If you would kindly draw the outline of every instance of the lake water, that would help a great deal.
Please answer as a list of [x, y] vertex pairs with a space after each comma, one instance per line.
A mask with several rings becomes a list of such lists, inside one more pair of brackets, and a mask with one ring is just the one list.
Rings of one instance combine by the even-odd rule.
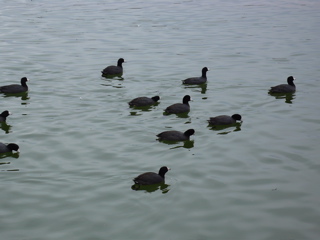
[[[16, 83], [24, 76], [30, 78], [28, 96], [1, 96], [1, 111], [12, 111], [1, 131], [1, 142], [16, 142], [20, 147], [20, 155], [4, 156], [0, 159], [0, 235], [3, 240], [25, 240], [150, 239], [191, 240], [220, 239], [273, 240], [318, 239], [320, 234], [319, 185], [320, 176], [319, 149], [320, 138], [319, 77], [320, 2], [315, 0], [251, 1], [176, 0], [172, 1], [98, 1], [1, 0], [0, 21], [1, 85]], [[156, 171], [165, 165], [171, 168], [166, 177], [166, 184], [160, 188], [132, 191], [133, 178], [146, 171]], [[208, 127], [206, 120], [215, 115], [241, 113], [243, 121], [240, 126], [217, 130]], [[189, 142], [169, 144], [156, 141], [156, 134], [169, 129], [184, 131], [193, 127], [196, 132]], [[190, 113], [184, 118], [173, 115], [163, 116], [163, 108], [180, 101], [186, 93], [193, 97]], [[285, 82], [290, 74], [296, 78], [297, 92], [291, 96], [277, 97], [268, 95], [268, 88]], [[161, 95], [160, 103], [146, 111], [129, 108], [127, 102], [136, 97]], [[102, 78], [100, 71], [108, 65], [114, 65], [119, 57], [125, 58], [123, 80]], [[207, 87], [187, 87], [180, 84], [182, 79], [200, 75], [204, 66], [209, 67]]]

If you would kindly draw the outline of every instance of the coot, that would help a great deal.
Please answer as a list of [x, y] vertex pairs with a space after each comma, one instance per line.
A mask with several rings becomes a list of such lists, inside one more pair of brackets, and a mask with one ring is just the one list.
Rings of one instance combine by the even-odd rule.
[[185, 95], [187, 96], [184, 96], [182, 103], [178, 103], [171, 105], [164, 110], [166, 114], [174, 114], [185, 113], [190, 111], [189, 101], [191, 101], [192, 100], [190, 96], [189, 95]]
[[292, 76], [289, 76], [287, 79], [287, 83], [289, 84], [281, 84], [270, 88], [269, 93], [273, 94], [282, 93], [294, 93], [296, 91], [296, 87], [294, 83], [292, 82], [296, 79]]
[[195, 130], [194, 129], [190, 129], [184, 132], [185, 133], [178, 131], [173, 131], [175, 130], [170, 131], [166, 131], [162, 132], [156, 136], [160, 137], [159, 138], [159, 140], [176, 141], [185, 141], [190, 139], [190, 136], [194, 134], [195, 132]]
[[122, 62], [123, 63], [125, 62], [123, 58], [120, 58], [117, 63], [117, 66], [111, 65], [113, 66], [109, 66], [102, 70], [102, 76], [111, 76], [113, 75], [122, 76], [123, 72]]
[[0, 142], [0, 153], [5, 153], [15, 151], [19, 152], [17, 151], [19, 151], [19, 147], [18, 145], [14, 143], [10, 143], [6, 145], [6, 144]]
[[14, 94], [26, 92], [28, 91], [28, 87], [26, 83], [29, 80], [25, 77], [21, 78], [21, 85], [17, 84], [6, 85], [4, 86], [0, 86], [0, 92], [3, 93]]
[[134, 184], [146, 185], [159, 184], [164, 182], [165, 180], [165, 175], [168, 170], [170, 170], [170, 168], [169, 168], [165, 166], [161, 167], [158, 174], [153, 172], [147, 172], [140, 175], [133, 179], [133, 181], [136, 183]]
[[157, 103], [157, 102], [160, 98], [159, 96], [155, 96], [151, 98], [147, 97], [139, 97], [132, 100], [128, 103], [131, 107], [140, 107], [152, 105], [156, 103]]
[[212, 125], [228, 125], [235, 124], [236, 122], [241, 120], [241, 115], [237, 114], [235, 114], [231, 116], [226, 115], [222, 115], [210, 118], [208, 121], [209, 124]]
[[207, 78], [206, 73], [210, 70], [206, 67], [205, 66], [202, 70], [202, 76], [200, 77], [186, 78], [188, 79], [182, 80], [183, 84], [187, 84], [191, 85], [202, 84], [207, 82]]
[[3, 111], [0, 115], [0, 122], [5, 122], [7, 117], [11, 114], [10, 112], [6, 110], [7, 111]]

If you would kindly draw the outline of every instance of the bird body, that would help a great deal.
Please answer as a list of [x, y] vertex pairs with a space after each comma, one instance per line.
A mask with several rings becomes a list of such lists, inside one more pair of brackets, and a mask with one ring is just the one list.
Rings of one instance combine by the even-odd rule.
[[196, 77], [188, 78], [182, 81], [184, 85], [185, 84], [194, 85], [203, 84], [207, 82], [207, 78], [206, 73], [210, 70], [206, 67], [205, 66], [202, 70], [202, 76], [200, 77]]
[[159, 96], [155, 96], [151, 98], [147, 97], [139, 97], [132, 100], [128, 103], [131, 107], [140, 107], [152, 105], [156, 103], [157, 103], [157, 102], [160, 98]]
[[222, 115], [210, 118], [208, 121], [209, 124], [212, 125], [231, 125], [236, 123], [236, 122], [241, 120], [241, 115], [237, 114], [235, 114], [231, 116], [226, 115]]
[[156, 136], [159, 137], [159, 140], [176, 141], [185, 141], [190, 139], [190, 136], [194, 134], [195, 133], [194, 129], [190, 129], [184, 132], [176, 131], [173, 130], [171, 131], [166, 131], [162, 132]]
[[5, 122], [7, 117], [11, 114], [10, 112], [6, 110], [7, 111], [3, 111], [0, 115], [0, 122]]
[[168, 114], [175, 114], [186, 113], [190, 111], [189, 101], [191, 101], [192, 100], [190, 96], [189, 95], [185, 95], [183, 99], [183, 103], [176, 103], [167, 107], [164, 111]]
[[292, 93], [296, 91], [296, 87], [294, 83], [293, 82], [295, 79], [291, 76], [290, 75], [287, 79], [287, 83], [289, 84], [281, 84], [270, 88], [269, 93], [273, 94], [282, 93]]
[[4, 86], [0, 86], [0, 91], [1, 93], [14, 94], [26, 92], [28, 91], [28, 87], [26, 83], [29, 80], [25, 77], [21, 78], [21, 85], [17, 84], [6, 85]]
[[107, 75], [111, 76], [113, 75], [122, 76], [123, 72], [122, 62], [123, 63], [125, 62], [123, 58], [119, 58], [121, 59], [118, 59], [117, 66], [112, 65], [107, 67], [106, 68], [102, 70], [102, 75], [105, 76], [109, 76]]
[[144, 185], [160, 184], [164, 182], [165, 180], [165, 175], [168, 170], [170, 170], [170, 168], [169, 168], [165, 166], [161, 167], [158, 174], [153, 172], [148, 172], [141, 174], [132, 180], [135, 182], [135, 184]]
[[19, 150], [19, 146], [17, 144], [13, 143], [5, 144], [0, 142], [0, 153], [5, 153], [9, 152], [16, 151], [18, 152]]

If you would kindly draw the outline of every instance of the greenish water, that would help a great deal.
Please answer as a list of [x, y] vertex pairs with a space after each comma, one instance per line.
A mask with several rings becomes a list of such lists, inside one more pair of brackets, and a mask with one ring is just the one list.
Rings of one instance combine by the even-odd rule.
[[[1, 239], [70, 239], [248, 239], [317, 239], [320, 233], [319, 190], [319, 97], [319, 14], [320, 4], [316, 1], [204, 1], [87, 1], [1, 1], [0, 18], [1, 85], [18, 83], [23, 76], [27, 76], [30, 91], [27, 96], [1, 96], [1, 111], [8, 110], [13, 113], [7, 118], [7, 126], [0, 128], [1, 142], [14, 142], [20, 145], [20, 155], [0, 158], [0, 227]], [[166, 184], [159, 189], [132, 191], [133, 178], [146, 171], [157, 171], [163, 164], [171, 168], [166, 177]], [[169, 129], [184, 131], [193, 127], [196, 132], [188, 143], [166, 144], [156, 140], [156, 134]], [[243, 122], [236, 127], [216, 130], [208, 127], [206, 120], [218, 114], [242, 114]], [[297, 92], [290, 97], [278, 98], [267, 94], [269, 87], [285, 82], [290, 74], [296, 78]], [[163, 116], [163, 108], [180, 101], [186, 93], [193, 97], [190, 113], [184, 118], [173, 115]], [[161, 96], [159, 104], [146, 111], [129, 108], [127, 103], [136, 96]], [[114, 65], [120, 56], [125, 59], [123, 80], [102, 78], [100, 71], [108, 65]], [[209, 67], [207, 87], [181, 86], [181, 79], [200, 75], [203, 66]]]

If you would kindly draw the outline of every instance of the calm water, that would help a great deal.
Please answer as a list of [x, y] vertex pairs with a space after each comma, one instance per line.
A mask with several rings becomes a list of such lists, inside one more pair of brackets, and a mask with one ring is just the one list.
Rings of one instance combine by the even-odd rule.
[[[1, 85], [19, 82], [21, 77], [26, 76], [30, 79], [28, 96], [1, 97], [1, 111], [8, 109], [12, 114], [0, 131], [2, 142], [14, 142], [20, 145], [20, 155], [0, 158], [0, 239], [12, 240], [65, 239], [71, 240], [104, 239], [170, 239], [174, 240], [235, 239], [257, 240], [286, 239], [318, 239], [320, 218], [319, 203], [320, 196], [319, 131], [319, 70], [320, 2], [315, 0], [273, 1], [179, 1], [81, 1], [77, 0], [55, 1], [0, 0], [0, 19]], [[157, 171], [163, 164], [173, 169], [167, 173], [166, 185], [159, 189], [136, 191], [131, 190], [132, 178], [146, 171]], [[168, 145], [157, 141], [156, 134], [169, 129], [184, 131], [193, 127], [196, 132], [189, 142]], [[206, 119], [218, 115], [240, 113], [244, 117], [241, 126], [215, 130], [207, 126]], [[297, 92], [286, 98], [277, 98], [266, 94], [269, 87], [285, 82], [290, 74], [296, 78]], [[186, 118], [163, 115], [163, 109], [173, 103], [179, 102], [186, 93], [192, 96], [191, 110]], [[161, 95], [160, 104], [146, 111], [128, 108], [127, 102], [136, 97]], [[105, 66], [115, 64], [119, 57], [125, 58], [123, 80], [102, 78], [100, 72]], [[199, 76], [203, 66], [209, 67], [207, 87], [183, 87], [180, 81], [188, 77]]]

